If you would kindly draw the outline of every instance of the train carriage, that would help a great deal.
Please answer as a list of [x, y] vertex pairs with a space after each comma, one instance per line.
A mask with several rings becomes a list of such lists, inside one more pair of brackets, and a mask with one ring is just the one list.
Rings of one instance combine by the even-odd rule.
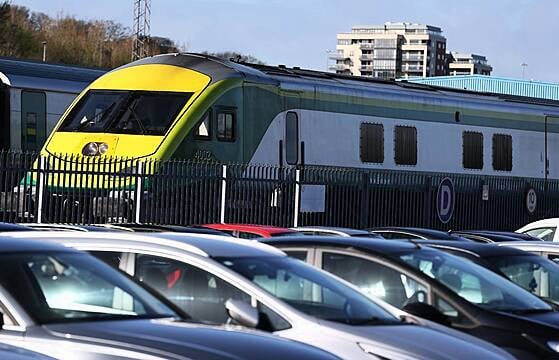
[[124, 157], [138, 159], [212, 159], [217, 161], [285, 165], [328, 165], [358, 168], [429, 172], [443, 172], [536, 178], [559, 178], [559, 163], [553, 160], [559, 149], [559, 108], [555, 102], [466, 92], [405, 83], [352, 77], [306, 70], [238, 63], [195, 54], [168, 54], [143, 59], [114, 70], [93, 82], [63, 116], [43, 148], [43, 154], [52, 156], [61, 153], [90, 157]]

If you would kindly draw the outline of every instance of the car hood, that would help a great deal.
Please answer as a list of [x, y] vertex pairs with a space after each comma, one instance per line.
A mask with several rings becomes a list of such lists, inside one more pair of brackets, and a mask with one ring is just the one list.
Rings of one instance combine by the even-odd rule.
[[454, 333], [447, 333], [421, 326], [408, 324], [398, 325], [354, 326], [328, 322], [328, 326], [334, 327], [342, 331], [364, 339], [357, 342], [368, 344], [373, 354], [387, 358], [407, 359], [456, 360], [483, 359], [487, 360], [498, 359], [513, 359], [508, 353], [490, 344], [478, 339], [472, 340], [471, 336], [460, 337], [454, 336]]
[[326, 359], [335, 359], [334, 357], [318, 349], [302, 344], [255, 331], [241, 331], [237, 328], [229, 328], [190, 323], [172, 321], [168, 319], [156, 320], [127, 320], [86, 322], [47, 325], [43, 327], [54, 336], [64, 339], [122, 348], [168, 359], [182, 359], [186, 358], [199, 359], [284, 359], [291, 358]]

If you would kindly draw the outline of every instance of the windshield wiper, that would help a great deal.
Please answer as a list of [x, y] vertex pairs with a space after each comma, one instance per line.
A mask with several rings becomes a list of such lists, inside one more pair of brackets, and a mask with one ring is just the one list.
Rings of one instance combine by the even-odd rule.
[[392, 322], [390, 319], [385, 319], [377, 317], [372, 317], [370, 318], [357, 319], [335, 318], [329, 318], [325, 320], [336, 322], [357, 326], [372, 325], [390, 325], [403, 324], [395, 318]]
[[117, 102], [115, 101], [109, 106], [105, 109], [98, 113], [90, 119], [86, 119], [86, 121], [82, 122], [78, 125], [74, 131], [75, 132], [82, 130], [84, 127], [93, 124], [97, 122], [97, 119], [101, 120], [109, 111], [113, 109]]
[[547, 309], [520, 309], [516, 310], [512, 309], [500, 310], [499, 311], [509, 312], [514, 314], [523, 315], [541, 313], [545, 313], [555, 311], [551, 308]]

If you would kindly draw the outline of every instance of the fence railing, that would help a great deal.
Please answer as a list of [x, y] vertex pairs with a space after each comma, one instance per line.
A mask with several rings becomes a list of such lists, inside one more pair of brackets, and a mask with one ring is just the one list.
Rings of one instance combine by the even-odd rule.
[[[176, 160], [163, 161], [81, 157], [62, 155], [40, 157], [36, 153], [0, 152], [0, 221], [19, 222], [46, 222], [87, 224], [103, 222], [137, 222], [186, 225], [218, 222], [257, 223], [283, 226], [306, 225], [340, 226], [362, 228], [377, 226], [413, 226], [446, 229], [476, 228], [512, 230], [539, 218], [559, 216], [559, 181], [552, 180], [472, 175], [442, 174], [309, 166], [296, 168], [247, 164], [225, 164]], [[441, 180], [448, 176], [454, 184], [454, 212], [449, 222], [443, 225], [437, 214], [437, 193]], [[528, 189], [533, 189], [537, 196], [537, 205], [533, 213], [526, 210], [526, 195]]]

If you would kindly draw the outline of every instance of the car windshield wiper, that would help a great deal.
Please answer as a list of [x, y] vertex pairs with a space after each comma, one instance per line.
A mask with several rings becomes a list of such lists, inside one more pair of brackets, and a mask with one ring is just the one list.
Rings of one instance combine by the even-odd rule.
[[497, 311], [509, 312], [514, 314], [523, 315], [541, 313], [553, 312], [554, 311], [552, 308], [544, 309], [539, 309], [535, 308], [537, 309], [509, 309], [499, 310]]
[[329, 318], [325, 320], [341, 323], [357, 326], [372, 325], [393, 325], [404, 324], [396, 319], [393, 320], [384, 318], [374, 317], [369, 318], [357, 319], [335, 318]]

